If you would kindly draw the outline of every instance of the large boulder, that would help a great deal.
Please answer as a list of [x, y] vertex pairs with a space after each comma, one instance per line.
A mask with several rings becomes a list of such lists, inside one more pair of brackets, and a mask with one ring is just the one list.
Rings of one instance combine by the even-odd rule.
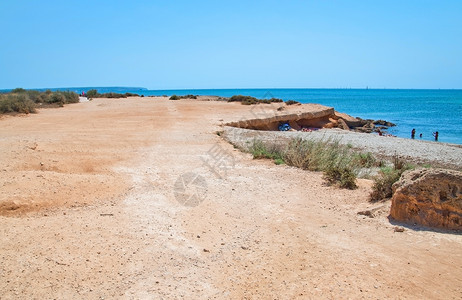
[[365, 125], [367, 123], [363, 120], [359, 118], [353, 117], [347, 114], [335, 111], [335, 117], [338, 119], [342, 119], [348, 126], [349, 127], [360, 127]]
[[345, 130], [350, 130], [349, 126], [347, 124], [344, 120], [340, 118], [339, 120], [338, 118], [338, 128]]
[[451, 229], [462, 229], [462, 172], [440, 169], [416, 169], [418, 170], [408, 171], [403, 174], [399, 181], [393, 185], [393, 195], [390, 216], [396, 220], [411, 223], [415, 223], [430, 227], [435, 227]]

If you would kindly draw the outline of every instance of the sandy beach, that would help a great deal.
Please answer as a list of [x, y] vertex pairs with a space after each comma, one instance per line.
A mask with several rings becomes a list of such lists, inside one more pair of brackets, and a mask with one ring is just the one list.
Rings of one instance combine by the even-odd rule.
[[[345, 190], [325, 185], [321, 173], [305, 171], [266, 160], [253, 160], [250, 154], [241, 152], [216, 133], [235, 130], [223, 125], [256, 115], [251, 106], [215, 101], [184, 100], [172, 101], [159, 97], [131, 98], [122, 99], [97, 99], [54, 109], [41, 109], [38, 114], [0, 117], [0, 227], [2, 232], [0, 246], [0, 299], [32, 298], [137, 299], [312, 299], [460, 299], [462, 295], [462, 237], [459, 233], [397, 224], [388, 219], [390, 202], [372, 204], [367, 201], [373, 181], [359, 178], [357, 190]], [[331, 134], [356, 147], [387, 155], [398, 152], [418, 160], [462, 168], [462, 148], [458, 146], [343, 132], [322, 130], [311, 134], [319, 137]], [[237, 136], [256, 135], [279, 139], [280, 132], [265, 133], [239, 129]], [[374, 218], [357, 214], [365, 209], [374, 211]], [[405, 232], [395, 232], [395, 226], [403, 227]]]

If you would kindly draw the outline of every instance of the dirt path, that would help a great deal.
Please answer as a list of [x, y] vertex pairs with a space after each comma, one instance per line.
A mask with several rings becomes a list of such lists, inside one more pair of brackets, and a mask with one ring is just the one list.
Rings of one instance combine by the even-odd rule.
[[395, 232], [387, 217], [387, 205], [379, 209], [376, 218], [361, 216], [357, 212], [371, 207], [366, 201], [372, 183], [362, 179], [359, 190], [347, 191], [324, 186], [321, 174], [308, 172], [285, 166], [276, 166], [268, 161], [255, 161], [226, 143], [215, 133], [223, 122], [232, 121], [250, 114], [248, 106], [216, 102], [129, 98], [120, 100], [100, 99], [56, 109], [42, 110], [38, 115], [0, 119], [0, 185], [1, 189], [0, 294], [1, 299], [34, 298], [202, 298], [304, 299], [309, 298], [364, 298], [459, 299], [462, 295], [462, 235], [408, 228], [402, 233]]

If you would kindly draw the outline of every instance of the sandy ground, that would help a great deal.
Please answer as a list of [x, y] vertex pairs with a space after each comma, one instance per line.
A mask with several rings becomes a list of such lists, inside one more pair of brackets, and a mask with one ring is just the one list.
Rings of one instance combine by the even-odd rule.
[[[34, 299], [77, 298], [176, 299], [181, 298], [214, 299], [359, 299], [460, 299], [462, 295], [462, 236], [453, 232], [431, 231], [416, 227], [405, 227], [405, 232], [394, 232], [394, 224], [387, 219], [389, 203], [371, 205], [366, 201], [372, 184], [367, 180], [359, 180], [359, 190], [349, 191], [325, 186], [321, 174], [273, 164], [269, 161], [252, 159], [249, 155], [238, 151], [216, 134], [222, 124], [251, 116], [253, 108], [234, 103], [180, 100], [173, 101], [157, 98], [130, 98], [121, 100], [99, 99], [55, 109], [45, 109], [34, 115], [0, 118], [0, 229], [0, 299], [30, 298]], [[359, 211], [376, 208], [375, 218], [358, 215]]]

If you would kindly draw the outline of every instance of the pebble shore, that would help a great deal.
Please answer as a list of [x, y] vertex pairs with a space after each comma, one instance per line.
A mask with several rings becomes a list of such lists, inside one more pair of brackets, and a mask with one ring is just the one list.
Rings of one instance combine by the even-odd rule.
[[410, 139], [388, 136], [381, 136], [373, 134], [361, 133], [338, 129], [321, 129], [316, 131], [308, 132], [290, 131], [286, 132], [274, 131], [259, 131], [225, 126], [224, 129], [224, 137], [233, 144], [245, 148], [255, 139], [263, 141], [278, 141], [283, 142], [292, 138], [296, 138], [320, 140], [327, 139], [337, 140], [343, 144], [348, 144], [363, 151], [370, 152], [382, 157], [390, 158], [396, 156], [406, 158], [415, 163], [424, 164], [429, 164], [436, 166], [462, 170], [462, 146], [460, 145]]

